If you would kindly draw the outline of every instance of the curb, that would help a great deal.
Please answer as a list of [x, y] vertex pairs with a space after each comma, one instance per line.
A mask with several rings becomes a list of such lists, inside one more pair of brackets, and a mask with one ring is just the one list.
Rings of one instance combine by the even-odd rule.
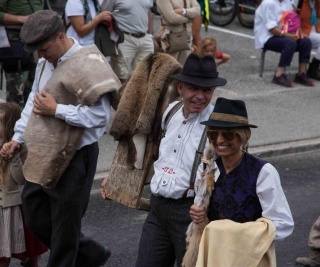
[[275, 144], [265, 145], [261, 146], [249, 147], [249, 152], [254, 155], [261, 158], [268, 157], [278, 156], [296, 153], [309, 151], [319, 149], [320, 147], [320, 137], [316, 137], [318, 138], [300, 140], [281, 143]]
[[[254, 155], [261, 158], [268, 157], [279, 156], [296, 153], [304, 152], [313, 150], [320, 149], [320, 137], [316, 137], [318, 138], [300, 140], [287, 142], [265, 145], [249, 147], [249, 152]], [[109, 175], [109, 170], [96, 173], [94, 180], [98, 180], [102, 179]]]

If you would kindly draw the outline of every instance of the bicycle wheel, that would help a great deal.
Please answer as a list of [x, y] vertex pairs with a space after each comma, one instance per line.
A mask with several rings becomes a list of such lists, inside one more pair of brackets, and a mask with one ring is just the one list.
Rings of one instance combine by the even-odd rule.
[[215, 25], [220, 26], [224, 26], [230, 24], [234, 19], [236, 15], [237, 9], [236, 9], [238, 2], [238, 0], [211, 0], [209, 1], [210, 15], [210, 21]]
[[253, 10], [247, 9], [246, 7], [242, 7], [238, 6], [237, 12], [237, 16], [239, 21], [241, 25], [247, 28], [253, 28], [254, 24], [254, 17], [255, 11]]
[[253, 28], [254, 26], [254, 21], [255, 11], [261, 2], [261, 0], [239, 0], [237, 11], [237, 16], [239, 21], [241, 25], [247, 28]]

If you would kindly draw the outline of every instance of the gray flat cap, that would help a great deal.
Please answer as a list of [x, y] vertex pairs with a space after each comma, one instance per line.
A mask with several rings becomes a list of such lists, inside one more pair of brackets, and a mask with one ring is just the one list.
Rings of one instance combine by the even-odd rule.
[[31, 53], [38, 49], [55, 34], [57, 33], [63, 23], [63, 21], [59, 16], [57, 12], [49, 10], [38, 10], [28, 17], [28, 18], [21, 28], [20, 36], [21, 40], [24, 44], [24, 49]]

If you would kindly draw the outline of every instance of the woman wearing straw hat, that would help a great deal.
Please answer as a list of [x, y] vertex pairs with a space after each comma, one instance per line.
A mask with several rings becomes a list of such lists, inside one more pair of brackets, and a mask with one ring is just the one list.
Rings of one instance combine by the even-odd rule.
[[[288, 236], [292, 233], [294, 224], [291, 212], [280, 182], [280, 178], [276, 169], [269, 163], [248, 153], [248, 144], [251, 134], [250, 128], [258, 128], [255, 125], [249, 124], [246, 107], [244, 102], [240, 100], [231, 100], [223, 98], [218, 98], [215, 105], [213, 112], [208, 120], [200, 123], [207, 126], [207, 134], [210, 144], [208, 149], [211, 150], [212, 160], [206, 158], [204, 162], [208, 163], [205, 169], [210, 170], [214, 180], [213, 190], [210, 193], [210, 200], [206, 212], [204, 208], [199, 208], [195, 203], [190, 210], [190, 215], [194, 223], [198, 224], [204, 221], [207, 215], [209, 221], [213, 221], [227, 219], [237, 223], [253, 222], [262, 217], [272, 221], [275, 227], [275, 239], [282, 239]], [[209, 175], [205, 170], [201, 179]], [[203, 171], [203, 165], [200, 166]]]

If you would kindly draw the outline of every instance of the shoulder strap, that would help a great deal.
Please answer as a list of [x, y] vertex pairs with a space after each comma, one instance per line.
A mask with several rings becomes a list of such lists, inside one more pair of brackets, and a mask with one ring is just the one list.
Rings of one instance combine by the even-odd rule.
[[183, 103], [184, 102], [180, 101], [179, 102], [175, 104], [167, 114], [164, 121], [164, 126], [162, 130], [161, 138], [162, 140], [163, 136], [164, 138], [167, 130], [167, 127], [171, 119], [176, 112], [182, 107]]
[[303, 1], [304, 0], [299, 0], [297, 8], [299, 10], [301, 10], [302, 5]]
[[32, 2], [30, 1], [32, 0], [27, 0], [30, 6], [32, 11], [33, 11], [34, 14], [35, 10], [35, 9]]
[[39, 77], [38, 83], [40, 83], [41, 78], [44, 70], [45, 69], [46, 61], [47, 63], [46, 59], [41, 69], [41, 71]]
[[205, 127], [200, 140], [198, 148], [195, 153], [195, 156], [191, 173], [190, 180], [190, 185], [188, 189], [184, 192], [183, 197], [186, 197], [190, 192], [188, 191], [191, 191], [191, 195], [195, 196], [194, 195], [194, 185], [196, 178], [197, 172], [199, 165], [201, 162], [201, 158], [203, 154], [205, 147], [207, 139], [206, 133], [207, 129], [207, 127]]
[[206, 143], [207, 138], [206, 133], [206, 128], [208, 127], [205, 127], [205, 128], [202, 135], [197, 151], [195, 153], [195, 157], [192, 169], [190, 180], [190, 186], [194, 184], [195, 181], [198, 168], [199, 165], [201, 161], [201, 158], [203, 154]]
[[[82, 3], [84, 8], [85, 13], [84, 16], [85, 24], [88, 23], [89, 19], [88, 16], [89, 12], [89, 8], [88, 1], [86, 0], [81, 0]], [[66, 24], [66, 18], [65, 11], [64, 9], [62, 16], [62, 20], [63, 20], [65, 24], [66, 30], [66, 32], [71, 25], [70, 20], [68, 24]], [[99, 12], [98, 12], [97, 8], [98, 8], [95, 1], [94, 0], [94, 4], [97, 12], [98, 13], [101, 11], [99, 9]]]

